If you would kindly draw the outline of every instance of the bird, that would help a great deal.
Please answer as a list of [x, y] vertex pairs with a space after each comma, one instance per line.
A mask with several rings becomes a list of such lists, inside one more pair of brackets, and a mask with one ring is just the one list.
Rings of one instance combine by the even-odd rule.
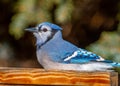
[[35, 27], [33, 27], [25, 29], [27, 31], [32, 32], [36, 39], [36, 54], [38, 62], [42, 65], [45, 70], [64, 70], [81, 71], [113, 71], [113, 68], [116, 67], [120, 67], [120, 63], [114, 62], [110, 60], [106, 60], [102, 57], [96, 54], [84, 49], [80, 48], [73, 44], [63, 39], [62, 35], [62, 31], [63, 29], [59, 26], [55, 24], [48, 22], [44, 22], [39, 24]]

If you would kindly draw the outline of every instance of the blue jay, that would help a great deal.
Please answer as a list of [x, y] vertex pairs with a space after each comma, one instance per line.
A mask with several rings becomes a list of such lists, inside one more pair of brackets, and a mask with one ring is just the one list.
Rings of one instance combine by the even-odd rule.
[[76, 46], [67, 41], [65, 41], [62, 37], [62, 35], [61, 30], [63, 29], [55, 24], [53, 24], [48, 22], [44, 22], [33, 28], [29, 28], [25, 30], [32, 32], [36, 38], [36, 42], [37, 50], [36, 52], [38, 61], [46, 70], [68, 70], [85, 71], [112, 71], [111, 69], [115, 67], [120, 67], [120, 63], [115, 62], [108, 60], [103, 59], [102, 57], [95, 54], [84, 49], [79, 48]]

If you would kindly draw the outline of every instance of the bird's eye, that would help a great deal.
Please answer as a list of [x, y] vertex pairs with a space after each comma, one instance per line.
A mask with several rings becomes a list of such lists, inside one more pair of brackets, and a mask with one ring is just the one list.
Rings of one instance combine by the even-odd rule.
[[42, 28], [44, 29], [41, 31], [46, 32], [48, 31], [47, 28]]

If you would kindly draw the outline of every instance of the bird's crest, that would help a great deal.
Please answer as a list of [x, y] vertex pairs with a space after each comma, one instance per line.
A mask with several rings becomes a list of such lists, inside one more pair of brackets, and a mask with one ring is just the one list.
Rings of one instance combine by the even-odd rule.
[[58, 30], [62, 30], [62, 28], [55, 24], [53, 24], [49, 22], [44, 22], [38, 25], [40, 27], [42, 25], [47, 25], [51, 27], [53, 29]]

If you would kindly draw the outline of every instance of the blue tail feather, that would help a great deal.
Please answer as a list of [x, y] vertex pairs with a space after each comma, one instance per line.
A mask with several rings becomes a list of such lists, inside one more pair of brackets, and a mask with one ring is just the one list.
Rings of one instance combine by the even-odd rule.
[[120, 63], [111, 61], [112, 60], [105, 60], [101, 62], [103, 62], [108, 63], [114, 67], [120, 67]]
[[114, 67], [120, 67], [120, 63], [114, 62], [113, 63], [109, 63]]

